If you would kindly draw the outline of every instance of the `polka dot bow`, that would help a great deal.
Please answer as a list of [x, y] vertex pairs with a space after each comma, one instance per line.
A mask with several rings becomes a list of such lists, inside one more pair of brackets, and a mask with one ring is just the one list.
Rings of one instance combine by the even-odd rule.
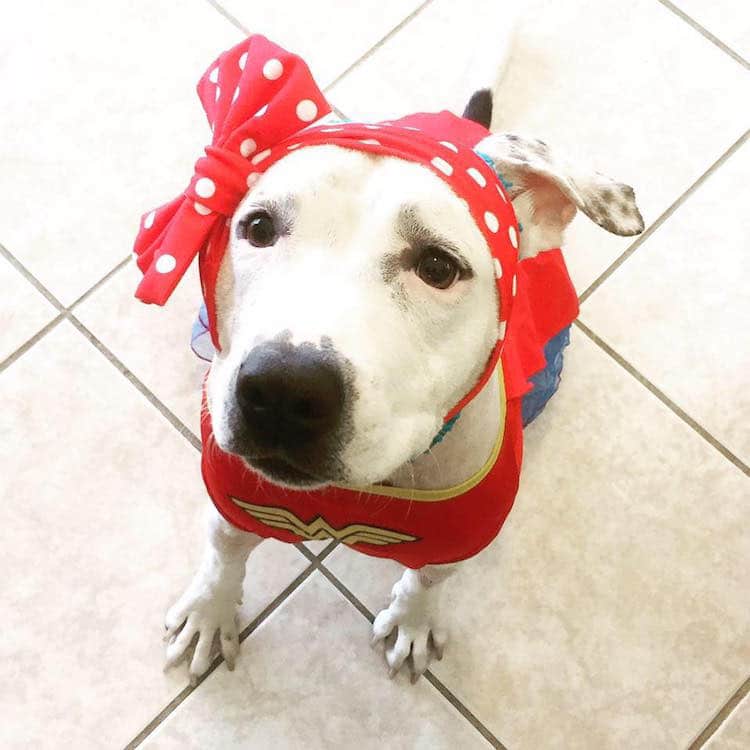
[[221, 55], [199, 80], [198, 93], [213, 133], [212, 143], [195, 165], [195, 173], [188, 188], [178, 198], [145, 214], [134, 247], [138, 265], [144, 275], [135, 295], [142, 301], [161, 305], [166, 302], [196, 254], [209, 248], [225, 248], [228, 237], [226, 224], [248, 189], [248, 178], [269, 147], [297, 132], [331, 110], [302, 59], [279, 47], [262, 36], [254, 35]]
[[518, 228], [515, 215], [501, 181], [492, 166], [473, 148], [489, 133], [484, 127], [447, 112], [414, 114], [398, 120], [370, 124], [348, 123], [309, 125], [332, 110], [314, 82], [304, 62], [261, 36], [253, 36], [220, 56], [199, 81], [198, 91], [214, 133], [213, 143], [196, 165], [195, 174], [188, 189], [179, 198], [144, 215], [135, 246], [139, 267], [145, 275], [135, 295], [142, 300], [163, 305], [196, 254], [200, 253], [201, 279], [213, 344], [219, 349], [214, 294], [219, 267], [228, 241], [228, 220], [260, 173], [298, 148], [325, 144], [396, 157], [420, 163], [446, 182], [466, 203], [492, 254], [499, 301], [498, 339], [486, 367], [474, 389], [445, 417], [450, 420], [481, 388], [493, 373], [501, 354], [516, 290]]

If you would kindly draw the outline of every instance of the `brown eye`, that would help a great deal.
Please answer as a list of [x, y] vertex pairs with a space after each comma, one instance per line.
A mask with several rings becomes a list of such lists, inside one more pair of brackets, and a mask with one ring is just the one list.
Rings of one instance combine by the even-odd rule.
[[243, 219], [239, 226], [241, 236], [246, 239], [255, 247], [267, 247], [273, 245], [278, 238], [278, 233], [272, 216], [265, 211], [256, 211]]
[[443, 290], [452, 286], [459, 274], [459, 267], [453, 259], [439, 249], [429, 248], [422, 253], [416, 268], [417, 275], [427, 284], [435, 288]]

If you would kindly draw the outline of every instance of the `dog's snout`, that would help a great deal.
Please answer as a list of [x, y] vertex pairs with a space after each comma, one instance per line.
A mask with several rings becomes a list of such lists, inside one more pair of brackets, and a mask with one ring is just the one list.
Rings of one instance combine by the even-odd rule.
[[236, 400], [254, 442], [261, 450], [290, 451], [330, 435], [338, 425], [342, 414], [344, 398], [344, 382], [338, 366], [324, 352], [309, 345], [279, 347], [275, 342], [254, 347], [241, 366], [236, 383]]

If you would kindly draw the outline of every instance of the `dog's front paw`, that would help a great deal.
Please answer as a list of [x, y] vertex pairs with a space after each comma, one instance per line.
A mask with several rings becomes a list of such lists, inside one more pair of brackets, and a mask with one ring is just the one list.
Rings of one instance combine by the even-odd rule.
[[426, 670], [433, 659], [442, 660], [443, 650], [447, 639], [444, 631], [434, 625], [431, 619], [427, 590], [410, 585], [411, 581], [402, 580], [393, 585], [391, 605], [377, 614], [373, 624], [372, 645], [386, 640], [385, 655], [389, 670], [389, 676], [393, 677], [406, 662], [411, 668], [411, 682], [415, 683]]
[[195, 643], [189, 667], [190, 682], [193, 686], [208, 669], [217, 652], [212, 646], [218, 637], [219, 648], [228, 668], [232, 671], [239, 651], [239, 635], [237, 623], [237, 597], [230, 593], [217, 590], [208, 584], [195, 580], [176, 603], [168, 610], [165, 621], [167, 647], [165, 669], [169, 669], [187, 657], [189, 649]]

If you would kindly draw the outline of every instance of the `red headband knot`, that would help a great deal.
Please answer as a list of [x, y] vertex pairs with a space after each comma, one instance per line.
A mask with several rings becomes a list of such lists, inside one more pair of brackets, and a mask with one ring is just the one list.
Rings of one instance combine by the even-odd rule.
[[210, 146], [205, 149], [206, 155], [198, 160], [195, 165], [195, 175], [184, 195], [195, 202], [197, 211], [216, 212], [225, 217], [231, 217], [248, 190], [247, 177], [252, 173], [253, 168], [246, 158], [225, 148]]
[[331, 109], [313, 79], [304, 61], [261, 36], [255, 34], [224, 53], [212, 64], [199, 81], [198, 93], [213, 133], [212, 144], [206, 148], [206, 156], [196, 161], [194, 177], [185, 192], [173, 201], [143, 215], [134, 250], [144, 277], [136, 292], [137, 297], [147, 303], [164, 304], [196, 255], [207, 247], [224, 248], [227, 239], [226, 218], [231, 216], [247, 190], [247, 177], [254, 169], [254, 163], [272, 146], [308, 126], [310, 122], [329, 113]]

